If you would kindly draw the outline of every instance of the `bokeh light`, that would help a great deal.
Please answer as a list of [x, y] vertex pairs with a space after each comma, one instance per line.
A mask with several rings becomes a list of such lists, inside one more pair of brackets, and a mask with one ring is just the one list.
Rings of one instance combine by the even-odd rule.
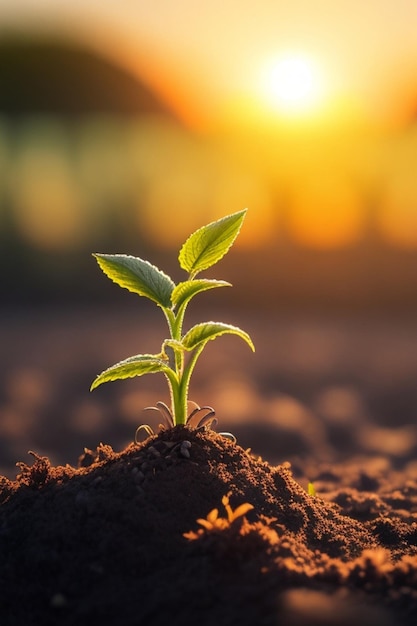
[[[28, 12], [16, 11], [12, 5], [0, 7], [5, 35], [0, 43], [0, 236], [4, 258], [20, 257], [16, 267], [32, 286], [36, 284], [35, 267], [47, 267], [57, 253], [67, 267], [95, 250], [154, 251], [156, 256], [176, 249], [193, 228], [227, 213], [248, 208], [247, 226], [238, 242], [239, 267], [248, 271], [256, 253], [265, 254], [273, 267], [283, 266], [297, 249], [297, 263], [288, 266], [292, 292], [304, 292], [302, 264], [311, 269], [309, 253], [323, 253], [327, 279], [335, 281], [338, 273], [350, 274], [349, 289], [360, 283], [358, 254], [378, 255], [417, 254], [416, 138], [417, 82], [417, 45], [410, 25], [416, 9], [405, 0], [400, 10], [385, 2], [378, 29], [369, 29], [374, 14], [371, 6], [340, 4], [320, 16], [303, 0], [298, 7], [281, 7], [262, 2], [254, 17], [247, 3], [214, 4], [200, 12], [187, 0], [180, 5], [184, 20], [171, 20], [179, 11], [169, 2], [162, 8], [92, 2], [88, 12], [80, 1], [67, 8], [46, 0], [37, 12], [29, 0], [21, 0]], [[38, 253], [44, 260], [39, 266], [34, 259]], [[234, 17], [237, 7], [241, 18], [237, 25]], [[211, 24], [215, 38], [207, 36]]]
[[[391, 453], [416, 440], [415, 423], [417, 359], [417, 156], [417, 3], [413, 0], [323, 1], [295, 0], [290, 3], [238, 0], [140, 2], [22, 0], [0, 3], [0, 268], [1, 290], [0, 465], [10, 467], [30, 449], [49, 452], [66, 447], [75, 460], [84, 445], [97, 446], [97, 437], [121, 445], [132, 440], [132, 432], [144, 418], [140, 410], [165, 395], [159, 378], [116, 385], [86, 399], [87, 387], [98, 370], [135, 352], [155, 352], [161, 347], [163, 316], [148, 314], [147, 302], [118, 289], [98, 273], [91, 252], [133, 254], [150, 260], [178, 281], [185, 277], [176, 264], [177, 249], [193, 230], [224, 215], [248, 208], [245, 224], [233, 250], [212, 274], [235, 286], [197, 297], [194, 310], [204, 319], [222, 319], [249, 329], [258, 349], [252, 361], [231, 342], [208, 348], [207, 364], [197, 371], [192, 398], [214, 405], [222, 421], [245, 422], [248, 446], [267, 424], [265, 440], [273, 454], [287, 453], [286, 444], [299, 431], [301, 439], [323, 443], [327, 432], [337, 436], [338, 453], [359, 441], [362, 423], [368, 446], [373, 437], [384, 454], [382, 439], [392, 438]], [[396, 439], [391, 432], [395, 426], [405, 427]]]
[[324, 87], [322, 75], [313, 59], [306, 53], [287, 52], [281, 56], [271, 60], [264, 65], [260, 80], [261, 93], [268, 104], [279, 112], [289, 115], [312, 114], [322, 99]]

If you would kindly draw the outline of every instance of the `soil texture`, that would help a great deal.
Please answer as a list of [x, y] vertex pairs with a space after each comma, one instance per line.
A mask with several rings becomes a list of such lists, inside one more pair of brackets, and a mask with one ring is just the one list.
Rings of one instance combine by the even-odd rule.
[[218, 433], [176, 426], [116, 453], [107, 445], [83, 452], [78, 467], [52, 465], [47, 457], [34, 454], [30, 464], [20, 463], [16, 480], [0, 478], [0, 622], [2, 626], [95, 625], [119, 626], [200, 624], [207, 625], [347, 626], [355, 623], [370, 626], [410, 626], [417, 621], [417, 480], [401, 473], [401, 485], [394, 469], [381, 458], [364, 459], [314, 468], [305, 467], [315, 487], [308, 493], [305, 480], [296, 475], [288, 462], [274, 467]]

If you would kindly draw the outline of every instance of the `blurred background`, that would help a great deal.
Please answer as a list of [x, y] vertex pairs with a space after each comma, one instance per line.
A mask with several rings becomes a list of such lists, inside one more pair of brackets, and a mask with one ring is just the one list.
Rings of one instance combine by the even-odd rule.
[[151, 377], [104, 386], [90, 395], [89, 384], [99, 371], [131, 354], [158, 351], [165, 333], [163, 316], [152, 305], [112, 285], [97, 268], [91, 252], [128, 253], [148, 259], [179, 281], [183, 278], [176, 261], [179, 246], [196, 227], [245, 207], [249, 209], [243, 229], [231, 253], [208, 275], [233, 282], [233, 289], [202, 294], [190, 310], [189, 323], [214, 318], [240, 325], [251, 333], [258, 350], [254, 356], [235, 338], [223, 338], [208, 347], [192, 385], [191, 398], [215, 406], [221, 429], [234, 431], [240, 443], [274, 462], [311, 455], [326, 460], [362, 453], [388, 456], [396, 463], [413, 463], [417, 449], [417, 37], [417, 5], [414, 0], [295, 1], [288, 3], [217, 0], [201, 4], [187, 0], [56, 2], [52, 0], [0, 0], [0, 376], [0, 472], [12, 477], [28, 449], [48, 455], [54, 463], [75, 463], [84, 446], [95, 447], [101, 440], [119, 449], [132, 439], [137, 425], [152, 418], [141, 408], [167, 398], [163, 377]]

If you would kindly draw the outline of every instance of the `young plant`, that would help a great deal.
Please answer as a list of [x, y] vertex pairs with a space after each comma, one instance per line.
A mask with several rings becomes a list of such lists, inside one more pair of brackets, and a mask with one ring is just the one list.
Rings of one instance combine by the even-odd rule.
[[[122, 255], [94, 254], [99, 266], [110, 279], [120, 286], [132, 292], [150, 299], [163, 310], [171, 336], [164, 340], [160, 352], [156, 354], [141, 354], [130, 357], [110, 367], [97, 376], [91, 386], [91, 390], [106, 382], [160, 372], [164, 374], [169, 385], [171, 404], [170, 408], [160, 401], [157, 405], [171, 426], [189, 423], [195, 412], [188, 416], [188, 395], [190, 379], [198, 359], [208, 342], [224, 334], [233, 334], [240, 337], [255, 351], [254, 345], [249, 335], [238, 327], [220, 322], [209, 321], [197, 324], [184, 333], [183, 325], [186, 309], [192, 298], [201, 292], [218, 287], [231, 286], [230, 283], [220, 280], [195, 278], [198, 274], [216, 264], [229, 250], [238, 235], [247, 211], [243, 210], [206, 225], [194, 232], [186, 241], [180, 250], [178, 258], [180, 267], [188, 273], [187, 280], [175, 284], [169, 276], [147, 261], [137, 257]], [[208, 421], [214, 413], [208, 406], [209, 412], [201, 422]]]
[[253, 504], [245, 503], [239, 505], [234, 511], [229, 504], [229, 494], [222, 497], [222, 503], [226, 511], [227, 517], [219, 517], [219, 512], [217, 508], [213, 509], [208, 513], [207, 518], [201, 518], [197, 519], [197, 523], [203, 527], [195, 531], [190, 531], [182, 535], [189, 540], [194, 540], [198, 539], [207, 533], [222, 531], [228, 529], [237, 519], [242, 518], [251, 510], [254, 509]]

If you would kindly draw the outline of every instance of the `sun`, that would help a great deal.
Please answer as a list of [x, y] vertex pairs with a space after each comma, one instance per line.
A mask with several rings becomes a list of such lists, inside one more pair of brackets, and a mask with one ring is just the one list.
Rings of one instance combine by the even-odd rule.
[[322, 99], [324, 90], [323, 79], [319, 66], [310, 55], [299, 53], [287, 53], [266, 62], [262, 70], [260, 85], [263, 99], [268, 105], [283, 114], [296, 115], [310, 113], [317, 109]]

